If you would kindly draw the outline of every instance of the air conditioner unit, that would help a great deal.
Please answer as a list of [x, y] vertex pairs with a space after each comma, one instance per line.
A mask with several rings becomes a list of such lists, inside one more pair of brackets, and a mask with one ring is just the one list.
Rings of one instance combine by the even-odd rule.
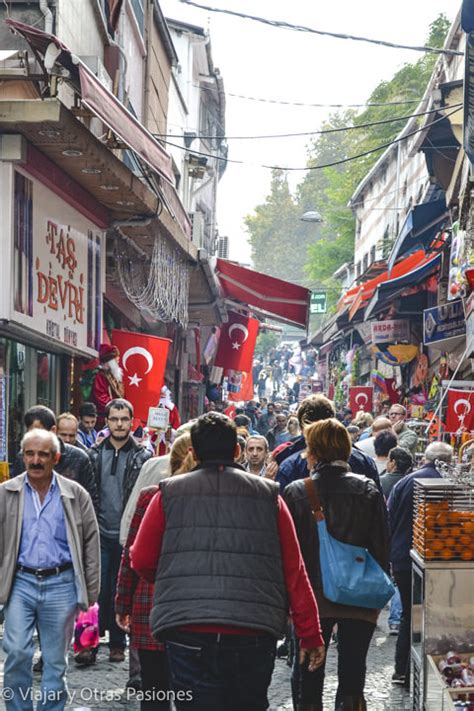
[[204, 233], [205, 221], [205, 215], [200, 211], [196, 211], [190, 215], [191, 220], [192, 224], [192, 240], [195, 245], [199, 248], [205, 248], [205, 237]]
[[229, 236], [223, 236], [218, 238], [218, 258], [227, 259], [229, 258]]
[[100, 57], [96, 56], [81, 56], [80, 58], [95, 75], [104, 86], [112, 92], [113, 87], [113, 83], [111, 78]]

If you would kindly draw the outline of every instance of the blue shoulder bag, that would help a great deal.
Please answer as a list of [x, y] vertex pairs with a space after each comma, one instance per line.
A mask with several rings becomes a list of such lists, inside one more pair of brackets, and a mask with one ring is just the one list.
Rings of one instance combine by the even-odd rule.
[[339, 541], [331, 536], [328, 532], [319, 496], [316, 492], [315, 483], [311, 478], [307, 478], [303, 481], [317, 527], [319, 542], [319, 554], [324, 596], [329, 600], [339, 604], [374, 609], [382, 609], [395, 593], [395, 588], [390, 578], [369, 552], [364, 548]]

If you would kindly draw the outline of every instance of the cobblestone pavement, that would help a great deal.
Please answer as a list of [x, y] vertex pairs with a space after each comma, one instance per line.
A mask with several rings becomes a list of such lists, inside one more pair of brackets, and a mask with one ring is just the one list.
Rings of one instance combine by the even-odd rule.
[[[67, 710], [86, 711], [92, 709], [96, 711], [121, 711], [126, 708], [130, 711], [139, 711], [139, 703], [125, 693], [124, 689], [128, 676], [128, 663], [114, 664], [108, 661], [107, 648], [103, 647], [99, 652], [98, 660], [95, 666], [87, 668], [79, 668], [71, 661], [68, 677], [68, 685], [72, 703], [67, 706]], [[386, 614], [382, 613], [369, 653], [367, 667], [366, 697], [369, 711], [407, 711], [411, 708], [409, 696], [404, 690], [391, 686], [395, 641], [395, 637], [388, 636]], [[290, 671], [284, 660], [277, 660], [269, 695], [270, 707], [271, 711], [291, 711]], [[331, 644], [328, 654], [325, 689], [325, 710], [332, 711], [337, 684], [336, 664], [337, 654], [335, 646]], [[3, 652], [0, 650], [0, 684], [3, 680]], [[4, 702], [0, 702], [0, 709], [5, 709]]]

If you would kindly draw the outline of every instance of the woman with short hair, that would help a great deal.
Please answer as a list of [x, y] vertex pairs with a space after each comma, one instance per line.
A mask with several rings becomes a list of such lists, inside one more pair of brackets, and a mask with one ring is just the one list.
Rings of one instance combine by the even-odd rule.
[[[366, 477], [351, 473], [347, 462], [351, 453], [351, 439], [344, 425], [334, 418], [313, 422], [305, 428], [306, 455], [313, 485], [320, 501], [329, 534], [337, 540], [367, 549], [384, 569], [388, 571], [389, 543], [382, 496], [374, 482]], [[288, 484], [283, 495], [293, 517], [305, 564], [319, 607], [324, 640], [327, 650], [334, 625], [338, 626], [338, 686], [335, 711], [366, 710], [364, 692], [367, 653], [380, 610], [337, 604], [324, 597], [319, 554], [319, 540], [317, 528], [304, 479]], [[324, 665], [314, 672], [308, 672], [307, 668], [296, 663], [293, 669], [292, 684], [294, 710], [322, 711]]]

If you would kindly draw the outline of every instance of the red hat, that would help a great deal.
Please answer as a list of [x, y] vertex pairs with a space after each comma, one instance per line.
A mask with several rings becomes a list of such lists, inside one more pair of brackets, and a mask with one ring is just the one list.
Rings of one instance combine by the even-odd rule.
[[102, 343], [99, 348], [99, 357], [100, 363], [105, 363], [115, 358], [119, 357], [120, 353], [117, 347], [113, 345]]

